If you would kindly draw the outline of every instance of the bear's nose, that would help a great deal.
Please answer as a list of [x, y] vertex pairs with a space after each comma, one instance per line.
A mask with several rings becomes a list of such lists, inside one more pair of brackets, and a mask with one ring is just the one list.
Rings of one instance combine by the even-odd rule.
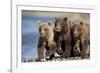
[[43, 30], [41, 30], [41, 35], [44, 35], [45, 31]]
[[73, 35], [74, 33], [74, 36], [78, 36], [78, 31], [74, 31]]

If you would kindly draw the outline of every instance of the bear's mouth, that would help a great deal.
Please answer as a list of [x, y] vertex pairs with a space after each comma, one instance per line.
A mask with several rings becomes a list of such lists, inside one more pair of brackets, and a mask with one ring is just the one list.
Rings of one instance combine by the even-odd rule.
[[42, 33], [41, 32], [40, 36], [43, 37], [46, 35]]
[[59, 28], [54, 29], [58, 32], [62, 31], [59, 29], [61, 28]]
[[75, 38], [79, 37], [79, 35], [77, 34], [73, 34], [74, 39]]

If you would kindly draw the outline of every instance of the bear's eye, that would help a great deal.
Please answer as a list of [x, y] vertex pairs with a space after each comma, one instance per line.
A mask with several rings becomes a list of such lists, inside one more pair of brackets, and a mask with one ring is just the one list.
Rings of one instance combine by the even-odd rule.
[[75, 28], [71, 29], [74, 31], [77, 29]]
[[78, 31], [82, 32], [82, 29], [80, 28], [79, 27]]
[[43, 30], [48, 31], [48, 29], [46, 28]]

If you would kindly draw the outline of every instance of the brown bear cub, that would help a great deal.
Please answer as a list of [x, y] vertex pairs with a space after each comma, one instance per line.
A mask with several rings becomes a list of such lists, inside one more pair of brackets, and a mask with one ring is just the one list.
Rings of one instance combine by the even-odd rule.
[[52, 56], [54, 56], [56, 48], [56, 43], [54, 41], [54, 33], [53, 29], [52, 24], [53, 23], [49, 22], [47, 24], [40, 22], [38, 23], [39, 31], [40, 35], [38, 45], [38, 55], [39, 61], [45, 61], [47, 58], [52, 59]]
[[70, 31], [70, 27], [69, 22], [67, 17], [63, 17], [65, 18], [55, 18], [55, 25], [54, 23], [55, 29], [54, 31], [55, 35], [55, 39], [54, 39], [56, 43], [57, 47], [57, 48], [56, 52], [63, 58], [68, 58], [70, 56], [71, 48], [71, 40]]
[[89, 32], [88, 28], [86, 24], [82, 22], [77, 23], [73, 22], [71, 26], [71, 32], [72, 44], [71, 42], [72, 46], [72, 50], [71, 55], [74, 56], [80, 56], [81, 58], [85, 58], [87, 55], [88, 54], [89, 56], [89, 51], [87, 54], [88, 47], [90, 45], [89, 42], [90, 41], [89, 36]]

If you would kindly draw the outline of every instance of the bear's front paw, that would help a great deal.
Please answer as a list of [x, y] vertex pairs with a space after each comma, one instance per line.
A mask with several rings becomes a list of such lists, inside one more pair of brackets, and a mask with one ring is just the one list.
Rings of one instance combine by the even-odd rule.
[[40, 62], [46, 62], [46, 59], [40, 59]]

